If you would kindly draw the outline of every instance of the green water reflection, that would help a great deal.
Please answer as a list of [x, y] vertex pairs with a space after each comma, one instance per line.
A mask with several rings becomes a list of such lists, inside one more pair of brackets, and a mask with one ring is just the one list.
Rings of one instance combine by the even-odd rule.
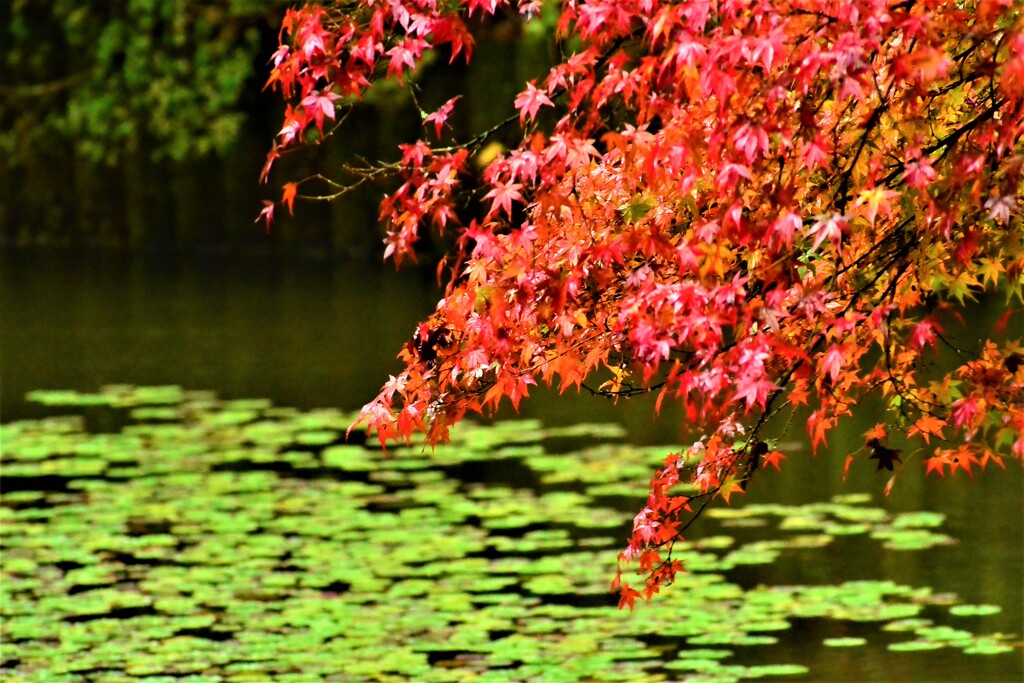
[[[108, 383], [171, 384], [213, 389], [227, 398], [271, 397], [279, 406], [356, 408], [376, 391], [382, 377], [395, 368], [393, 354], [436, 298], [429, 276], [356, 270], [314, 263], [137, 261], [38, 258], [7, 254], [0, 265], [0, 366], [3, 422], [49, 414], [53, 410], [23, 401], [24, 393], [38, 388], [93, 390]], [[826, 549], [798, 548], [779, 553], [770, 564], [736, 566], [729, 570], [729, 581], [748, 591], [760, 585], [838, 585], [848, 581], [890, 581], [896, 585], [958, 595], [960, 604], [1001, 606], [994, 616], [952, 615], [945, 605], [924, 606], [924, 616], [950, 628], [1013, 634], [1018, 644], [1022, 627], [1021, 570], [1024, 560], [1021, 468], [981, 474], [974, 479], [928, 480], [909, 470], [886, 502], [878, 495], [883, 483], [865, 462], [842, 482], [842, 458], [856, 448], [863, 426], [855, 424], [830, 440], [831, 451], [814, 458], [801, 443], [786, 444], [787, 460], [781, 473], [767, 472], [757, 480], [743, 503], [790, 505], [827, 502], [832, 496], [867, 491], [891, 513], [931, 510], [948, 514], [941, 531], [957, 541], [922, 551], [891, 551], [862, 533], [839, 538]], [[874, 624], [796, 617], [775, 646], [746, 646], [728, 661], [735, 666], [794, 663], [810, 668], [809, 680], [937, 680], [1016, 680], [1022, 677], [1021, 655], [969, 656], [954, 648], [917, 652], [891, 652], [884, 644], [911, 638], [893, 636]], [[584, 421], [619, 421], [632, 445], [673, 443], [680, 438], [679, 417], [670, 411], [652, 422], [649, 403], [634, 401], [614, 406], [589, 398], [543, 392], [524, 406], [524, 414], [552, 427]], [[605, 570], [640, 499], [618, 494], [609, 498], [607, 543], [585, 561]], [[667, 633], [686, 605], [683, 597], [668, 598], [642, 617], [646, 627]], [[729, 519], [711, 519], [695, 528], [694, 539], [741, 532]], [[557, 535], [530, 538], [538, 557], [563, 551], [567, 540]], [[228, 538], [247, 547], [254, 529], [230, 527], [235, 516], [228, 510], [221, 519]], [[522, 475], [522, 470], [480, 465], [489, 485]], [[629, 473], [626, 491], [642, 495], [648, 461]], [[281, 461], [281, 454], [271, 448], [234, 456], [269, 463]], [[585, 593], [603, 601], [605, 574], [594, 571]], [[867, 647], [824, 647], [826, 638], [868, 638]], [[559, 572], [551, 572], [537, 590], [544, 595], [559, 595]], [[428, 575], [400, 589], [417, 596], [432, 581]], [[435, 482], [421, 495], [451, 497], [451, 491]], [[444, 523], [428, 518], [413, 522], [422, 528], [445, 531]], [[170, 551], [152, 538], [151, 559], [160, 560]], [[190, 640], [170, 643], [164, 657], [174, 659], [174, 649], [197, 645]], [[328, 488], [318, 506], [350, 494]], [[769, 533], [756, 526], [746, 530], [745, 544]], [[257, 509], [287, 504], [288, 497], [258, 502]], [[344, 615], [322, 612], [319, 623], [345, 621]], [[265, 486], [272, 480], [255, 471], [251, 486]], [[89, 459], [82, 456], [74, 466], [88, 477]], [[488, 496], [476, 492], [465, 501], [472, 508]], [[626, 666], [623, 680], [635, 680], [641, 670]], [[516, 552], [498, 542], [492, 547], [498, 555]], [[181, 627], [210, 635], [200, 623]], [[85, 626], [68, 631], [91, 639]], [[698, 669], [668, 669], [681, 677]], [[300, 528], [308, 519], [297, 512], [294, 524]], [[318, 552], [337, 557], [337, 548], [323, 548]], [[302, 608], [316, 613], [319, 598]], [[254, 590], [262, 590], [262, 579], [253, 575]], [[143, 609], [146, 605], [124, 604], [119, 609]], [[461, 609], [459, 598], [443, 609]], [[355, 462], [339, 451], [338, 462]], [[296, 453], [317, 451], [312, 443]], [[108, 420], [99, 410], [90, 419]], [[643, 456], [652, 460], [660, 448]]]

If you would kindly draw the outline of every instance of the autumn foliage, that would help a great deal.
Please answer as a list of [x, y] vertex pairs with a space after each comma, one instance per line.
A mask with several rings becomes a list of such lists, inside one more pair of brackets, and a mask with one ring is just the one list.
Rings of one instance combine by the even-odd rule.
[[[1024, 22], [1020, 5], [1006, 0], [842, 0], [563, 0], [556, 32], [563, 60], [522, 87], [505, 125], [521, 128], [520, 145], [497, 155], [476, 175], [479, 152], [498, 129], [459, 141], [445, 125], [459, 98], [423, 115], [423, 137], [402, 146], [394, 161], [347, 171], [356, 183], [388, 176], [395, 180], [381, 204], [388, 258], [401, 263], [428, 229], [454, 231], [457, 246], [444, 263], [445, 295], [400, 354], [405, 366], [363, 410], [362, 419], [383, 444], [422, 433], [436, 443], [467, 413], [494, 411], [505, 398], [517, 406], [537, 381], [618, 398], [648, 392], [685, 407], [687, 429], [704, 435], [656, 472], [621, 561], [638, 565], [644, 580], [639, 589], [616, 577], [622, 606], [654, 594], [681, 569], [670, 546], [709, 500], [743, 490], [754, 471], [782, 459], [765, 435], [770, 423], [804, 405], [811, 413], [806, 425], [816, 450], [858, 401], [875, 394], [889, 408], [865, 438], [864, 455], [888, 472], [916, 460], [938, 475], [1024, 459], [1024, 359], [1021, 306], [1024, 283], [1024, 195]], [[331, 6], [310, 6], [287, 13], [269, 82], [289, 104], [265, 171], [288, 149], [317, 142], [377, 80], [410, 79], [428, 50], [452, 61], [472, 58], [475, 28], [489, 21], [532, 21], [541, 0], [356, 0]], [[995, 327], [955, 339], [947, 333], [965, 305], [981, 297], [997, 297], [1007, 310]], [[944, 370], [925, 372], [943, 348], [953, 359]], [[303, 181], [283, 186], [288, 207], [303, 190]]]

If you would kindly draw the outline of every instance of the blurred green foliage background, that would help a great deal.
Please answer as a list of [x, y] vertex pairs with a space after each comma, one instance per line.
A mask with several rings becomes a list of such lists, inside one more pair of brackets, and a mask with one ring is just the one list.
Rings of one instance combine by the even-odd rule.
[[[276, 94], [263, 91], [269, 57], [277, 46], [280, 21], [290, 3], [285, 0], [11, 0], [0, 4], [0, 156], [0, 244], [9, 247], [48, 245], [142, 250], [305, 251], [380, 260], [376, 202], [385, 186], [366, 187], [331, 204], [297, 206], [295, 220], [282, 215], [269, 233], [253, 222], [264, 198], [278, 199], [281, 183], [319, 170], [328, 174], [343, 160], [393, 157], [396, 144], [421, 136], [420, 115], [406, 91], [392, 88], [368, 99], [348, 119], [345, 135], [295, 161], [280, 163], [268, 187], [259, 187], [258, 177], [266, 152], [280, 124], [283, 105]], [[458, 139], [486, 129], [509, 114], [513, 98], [527, 80], [543, 75], [555, 54], [551, 11], [529, 25], [516, 16], [500, 16], [473, 27], [479, 42], [472, 65], [448, 66], [446, 57], [425, 64], [416, 78], [419, 104], [428, 111], [456, 93], [465, 93], [451, 121]]]
[[73, 0], [13, 0], [1, 21], [6, 34], [4, 98], [11, 104], [0, 137], [0, 149], [13, 167], [27, 163], [37, 150], [58, 143], [72, 144], [76, 154], [91, 162], [115, 167], [140, 151], [148, 151], [154, 160], [184, 161], [213, 153], [225, 154], [239, 134], [247, 104], [250, 108], [263, 43], [279, 17], [282, 3], [269, 0], [219, 0], [212, 2], [181, 0], [134, 0], [84, 3]]

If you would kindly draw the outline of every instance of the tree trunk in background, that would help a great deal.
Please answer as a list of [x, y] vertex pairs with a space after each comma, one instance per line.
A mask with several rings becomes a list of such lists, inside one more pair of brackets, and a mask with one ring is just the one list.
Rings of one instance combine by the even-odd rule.
[[216, 246], [233, 251], [238, 249], [269, 250], [275, 242], [267, 235], [263, 224], [254, 222], [261, 208], [261, 200], [267, 193], [267, 187], [259, 185], [259, 175], [271, 137], [248, 121], [243, 126], [238, 139], [230, 151], [220, 163], [222, 180], [219, 187], [223, 208], [221, 226], [211, 227], [222, 234]]
[[127, 238], [124, 215], [125, 199], [123, 183], [118, 182], [123, 170], [119, 168], [110, 169], [98, 168], [95, 164], [76, 154], [73, 162], [75, 217], [68, 229], [78, 236], [78, 243], [85, 246], [97, 246], [105, 248], [120, 248], [126, 245]]
[[517, 83], [516, 54], [516, 45], [499, 36], [495, 39], [480, 41], [474, 49], [473, 59], [468, 68], [466, 78], [464, 105], [467, 109], [469, 130], [476, 134], [486, 130], [500, 122], [510, 114], [509, 106], [517, 93], [525, 88], [525, 83]]
[[169, 171], [168, 164], [157, 164], [150, 161], [146, 152], [135, 151], [129, 157], [128, 163], [123, 170], [125, 197], [125, 221], [129, 247], [134, 250], [163, 250], [175, 247], [175, 214], [172, 194], [168, 191], [172, 175]]
[[[361, 251], [368, 256], [369, 237], [375, 234], [376, 216], [371, 212], [372, 200], [363, 188], [358, 188], [331, 202], [330, 221], [332, 250], [335, 254], [359, 257]], [[324, 159], [326, 166], [325, 172], [330, 175], [330, 169], [339, 167], [344, 163], [354, 163], [353, 154], [366, 156], [366, 148], [374, 145], [379, 132], [360, 108], [350, 114], [347, 121], [350, 125], [346, 139], [351, 144], [341, 145], [331, 145]]]

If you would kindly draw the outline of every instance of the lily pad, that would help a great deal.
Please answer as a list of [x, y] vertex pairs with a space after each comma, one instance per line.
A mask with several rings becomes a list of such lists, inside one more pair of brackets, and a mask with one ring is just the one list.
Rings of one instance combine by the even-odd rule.
[[969, 604], [962, 604], [960, 605], [952, 605], [949, 609], [950, 614], [963, 617], [970, 616], [987, 616], [997, 614], [1003, 610], [998, 605], [984, 604], [973, 605]]
[[846, 647], [858, 647], [866, 645], [868, 641], [864, 638], [858, 637], [838, 637], [834, 638], [828, 638], [824, 639], [823, 644], [827, 647], [845, 648]]
[[[951, 647], [950, 656], [1005, 656], [1013, 640], [998, 634], [981, 636], [945, 625], [937, 605], [955, 605], [954, 597], [886, 580], [775, 586], [771, 574], [777, 566], [828, 567], [844, 544], [870, 545], [875, 552], [902, 533], [942, 535], [932, 518], [895, 516], [858, 495], [807, 505], [759, 505], [708, 509], [708, 535], [672, 549], [689, 571], [631, 615], [617, 610], [608, 588], [639, 495], [666, 448], [622, 444], [620, 426], [546, 429], [539, 423], [460, 424], [450, 446], [382, 452], [342, 441], [353, 414], [276, 408], [263, 399], [222, 401], [208, 392], [120, 386], [84, 398], [77, 392], [47, 398], [88, 403], [90, 419], [63, 417], [2, 425], [4, 478], [17, 475], [20, 490], [3, 493], [0, 607], [6, 628], [5, 673], [12, 680], [78, 680], [98, 670], [109, 681], [321, 681], [337, 677], [339, 660], [352, 680], [483, 681], [568, 680], [660, 681], [671, 674], [691, 682], [816, 674], [788, 643], [791, 624], [801, 619], [864, 623], [862, 629], [911, 631], [915, 639], [891, 649]], [[763, 653], [792, 655], [793, 664], [746, 665]], [[85, 431], [102, 411], [112, 411], [109, 434]], [[726, 524], [761, 524], [757, 531], [720, 532]], [[963, 606], [962, 616], [986, 617], [985, 606]], [[917, 617], [927, 605], [935, 622]]]

